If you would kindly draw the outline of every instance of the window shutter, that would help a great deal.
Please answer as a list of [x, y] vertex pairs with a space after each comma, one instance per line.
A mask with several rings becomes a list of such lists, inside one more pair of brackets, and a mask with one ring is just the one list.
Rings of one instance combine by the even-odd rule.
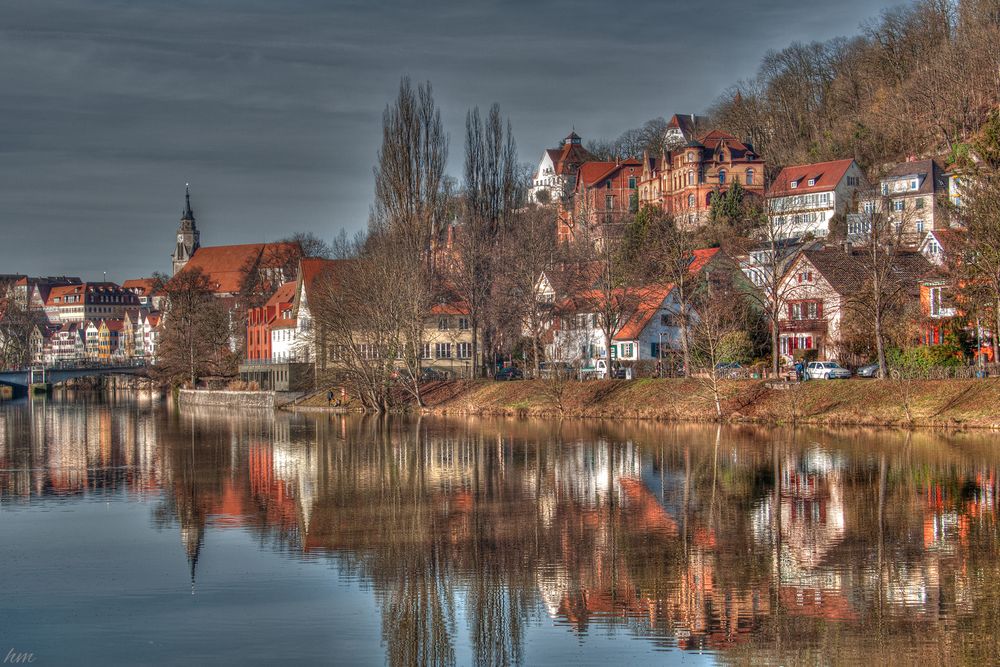
[[823, 303], [824, 302], [821, 301], [817, 302], [817, 318], [822, 320], [823, 316]]

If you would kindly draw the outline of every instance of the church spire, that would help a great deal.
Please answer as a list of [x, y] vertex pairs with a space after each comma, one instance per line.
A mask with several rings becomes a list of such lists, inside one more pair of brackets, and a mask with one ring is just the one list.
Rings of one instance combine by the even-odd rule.
[[197, 228], [190, 200], [190, 185], [186, 183], [185, 188], [185, 204], [177, 234], [175, 249], [171, 256], [173, 272], [175, 274], [180, 271], [195, 252], [200, 246], [200, 234]]
[[194, 216], [193, 212], [191, 208], [190, 199], [190, 192], [189, 183], [185, 183], [185, 206], [184, 210], [182, 214], [182, 220], [189, 220], [194, 221]]

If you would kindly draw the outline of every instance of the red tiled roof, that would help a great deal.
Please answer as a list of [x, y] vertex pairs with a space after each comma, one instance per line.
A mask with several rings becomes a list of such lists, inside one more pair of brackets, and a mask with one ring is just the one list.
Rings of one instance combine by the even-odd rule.
[[693, 251], [693, 258], [689, 267], [689, 272], [693, 274], [699, 272], [720, 252], [720, 248], [708, 248], [704, 249], [697, 249]]
[[433, 305], [431, 309], [431, 315], [468, 315], [470, 311], [468, 304], [463, 301], [452, 301], [454, 302], [438, 303]]
[[281, 285], [265, 304], [265, 308], [273, 306], [278, 307], [283, 304], [291, 304], [294, 300], [296, 285], [296, 281], [290, 281]]
[[698, 141], [708, 149], [715, 150], [723, 140], [730, 148], [739, 151], [747, 151], [749, 149], [743, 142], [733, 135], [717, 130], [712, 130], [701, 136]]
[[124, 281], [121, 288], [128, 290], [133, 291], [142, 296], [147, 296], [151, 294], [155, 288], [156, 284], [156, 280], [153, 278], [139, 278]]
[[302, 251], [297, 243], [290, 242], [281, 242], [203, 247], [199, 248], [179, 273], [199, 270], [206, 276], [217, 294], [230, 294], [239, 292], [249, 269], [259, 262], [264, 268], [281, 266]]
[[584, 186], [588, 187], [610, 176], [619, 169], [625, 167], [642, 167], [642, 161], [635, 159], [628, 159], [620, 162], [605, 162], [601, 161], [587, 162], [581, 165], [578, 174], [578, 182]]
[[340, 273], [346, 269], [349, 265], [351, 260], [332, 260], [317, 258], [303, 258], [300, 262], [300, 276], [308, 296], [314, 290], [319, 279], [325, 276], [332, 276], [337, 279]]
[[[834, 161], [785, 167], [772, 184], [768, 191], [768, 196], [809, 193], [828, 191], [834, 189], [854, 162], [853, 158]], [[807, 185], [811, 179], [815, 179], [815, 184], [811, 186]], [[799, 183], [794, 189], [790, 186], [793, 181]]]
[[[59, 306], [64, 305], [65, 301], [61, 298], [70, 295], [82, 295], [101, 291], [120, 292], [121, 288], [117, 284], [110, 282], [93, 282], [67, 285], [60, 285], [52, 287], [45, 302], [45, 306]], [[60, 297], [60, 303], [55, 303], [55, 297]]]

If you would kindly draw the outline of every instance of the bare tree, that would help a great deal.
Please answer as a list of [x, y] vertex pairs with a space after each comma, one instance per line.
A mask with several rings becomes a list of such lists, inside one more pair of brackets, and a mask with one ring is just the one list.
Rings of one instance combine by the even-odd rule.
[[[922, 256], [904, 250], [903, 235], [906, 228], [905, 212], [894, 211], [890, 198], [874, 188], [861, 197], [863, 203], [855, 222], [846, 250], [849, 260], [854, 266], [850, 272], [857, 277], [857, 284], [845, 298], [844, 307], [855, 315], [866, 325], [874, 343], [880, 378], [888, 378], [887, 353], [888, 332], [894, 316], [900, 316], [907, 299], [907, 291], [915, 290], [920, 272], [927, 268]], [[861, 247], [854, 249], [852, 243], [858, 243]]]
[[492, 318], [498, 325], [498, 334], [511, 341], [522, 340], [526, 343], [525, 354], [534, 371], [534, 376], [538, 378], [540, 362], [543, 356], [542, 337], [551, 325], [552, 304], [544, 302], [541, 292], [541, 275], [558, 261], [559, 249], [556, 238], [556, 212], [545, 206], [529, 206], [517, 212], [510, 234], [508, 246], [510, 250], [500, 268]]
[[725, 364], [738, 361], [747, 353], [745, 333], [751, 318], [746, 301], [736, 292], [717, 288], [710, 283], [709, 288], [702, 291], [697, 300], [692, 326], [692, 357], [694, 364], [693, 376], [701, 385], [706, 395], [713, 403], [716, 419], [723, 419], [724, 382], [731, 373], [731, 368]]
[[31, 335], [36, 325], [36, 319], [29, 309], [12, 297], [0, 298], [0, 368], [7, 369], [18, 369], [23, 368], [31, 361]]
[[474, 376], [481, 375], [483, 357], [494, 352], [495, 323], [488, 317], [498, 274], [510, 251], [510, 234], [515, 214], [523, 194], [517, 175], [518, 171], [516, 149], [509, 122], [503, 122], [498, 105], [493, 105], [484, 122], [477, 107], [467, 114], [466, 125], [464, 194], [461, 212], [462, 224], [458, 231], [457, 248], [449, 277], [454, 290], [468, 306], [473, 339], [472, 344], [473, 358], [478, 362]]
[[229, 314], [222, 301], [213, 295], [209, 279], [197, 269], [178, 273], [164, 288], [167, 302], [162, 336], [158, 345], [157, 362], [154, 372], [163, 379], [172, 382], [187, 380], [192, 388], [196, 386], [199, 379], [206, 376], [229, 376], [234, 375], [237, 357], [229, 349], [230, 331]]
[[787, 304], [799, 287], [799, 283], [785, 279], [786, 270], [800, 246], [792, 236], [794, 231], [793, 215], [760, 215], [754, 234], [754, 243], [747, 248], [746, 255], [751, 266], [753, 287], [748, 286], [744, 291], [746, 297], [757, 304], [768, 325], [770, 337], [771, 369], [772, 375], [777, 376], [780, 371], [779, 325], [787, 310]]

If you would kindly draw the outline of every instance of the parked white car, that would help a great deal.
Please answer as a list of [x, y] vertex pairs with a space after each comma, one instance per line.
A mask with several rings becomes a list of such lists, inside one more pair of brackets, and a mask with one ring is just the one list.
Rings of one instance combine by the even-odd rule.
[[821, 379], [847, 379], [851, 377], [851, 372], [847, 369], [834, 362], [810, 362], [807, 366], [804, 374], [806, 380]]

